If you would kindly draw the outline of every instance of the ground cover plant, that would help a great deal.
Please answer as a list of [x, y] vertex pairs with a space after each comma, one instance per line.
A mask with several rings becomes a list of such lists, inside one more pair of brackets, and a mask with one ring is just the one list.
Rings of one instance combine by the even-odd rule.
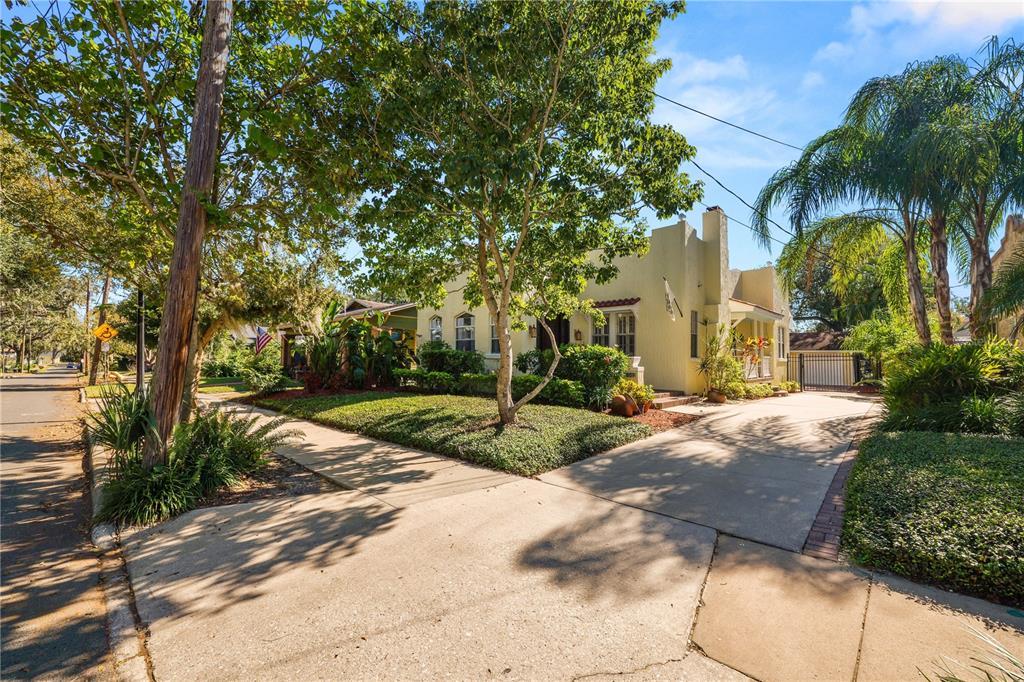
[[522, 425], [508, 427], [497, 423], [497, 407], [494, 398], [447, 395], [416, 395], [382, 392], [368, 392], [291, 399], [274, 397], [258, 399], [257, 404], [309, 420], [393, 442], [430, 451], [519, 475], [535, 475], [585, 458], [592, 455], [651, 435], [654, 431], [645, 424], [584, 410], [549, 405], [527, 404], [521, 412]]
[[924, 432], [902, 432], [876, 434], [863, 443], [848, 482], [842, 544], [854, 561], [910, 578], [1007, 604], [1024, 605], [1024, 439], [997, 436]]

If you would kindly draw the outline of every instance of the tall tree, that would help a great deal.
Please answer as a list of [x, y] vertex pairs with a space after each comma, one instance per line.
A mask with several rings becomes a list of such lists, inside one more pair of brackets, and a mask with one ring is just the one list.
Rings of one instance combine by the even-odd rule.
[[970, 248], [970, 323], [973, 337], [978, 338], [991, 330], [991, 320], [986, 317], [985, 292], [992, 284], [992, 268], [990, 244], [994, 229], [1008, 212], [1024, 205], [1024, 46], [1016, 44], [1012, 39], [1001, 42], [993, 37], [987, 46], [985, 62], [975, 62], [966, 81], [968, 96], [943, 111], [924, 127], [921, 136], [924, 141], [918, 157], [931, 168], [937, 169], [960, 189], [956, 200], [961, 218], [956, 224]]
[[677, 169], [695, 150], [671, 127], [651, 123], [655, 82], [669, 67], [668, 60], [654, 60], [653, 44], [662, 20], [682, 10], [682, 2], [620, 0], [613, 2], [427, 2], [421, 9], [396, 3], [388, 5], [376, 45], [366, 51], [378, 69], [369, 91], [356, 99], [366, 103], [368, 136], [382, 162], [362, 211], [364, 251], [372, 270], [372, 284], [405, 297], [436, 303], [446, 282], [467, 274], [466, 302], [485, 303], [495, 323], [499, 349], [497, 400], [501, 423], [514, 424], [518, 410], [538, 393], [552, 376], [558, 357], [539, 386], [516, 402], [511, 395], [511, 331], [533, 317], [557, 347], [546, 319], [588, 308], [581, 296], [588, 280], [606, 281], [616, 274], [612, 259], [646, 249], [644, 207], [650, 207], [661, 219], [692, 207], [701, 190]]
[[168, 284], [163, 308], [157, 354], [159, 359], [153, 378], [151, 404], [155, 430], [147, 433], [143, 462], [145, 466], [151, 467], [166, 460], [166, 444], [178, 420], [192, 335], [200, 273], [202, 246], [208, 218], [207, 202], [213, 191], [222, 103], [226, 85], [233, 7], [232, 0], [209, 0], [207, 4], [195, 104]]
[[[810, 143], [798, 160], [774, 174], [761, 191], [754, 205], [752, 224], [767, 246], [770, 239], [769, 211], [786, 199], [789, 219], [799, 237], [816, 221], [828, 216], [832, 233], [847, 232], [849, 240], [855, 241], [876, 231], [880, 226], [901, 243], [907, 284], [907, 297], [911, 319], [922, 343], [930, 343], [931, 335], [927, 315], [927, 306], [921, 271], [920, 232], [926, 224], [923, 202], [916, 192], [912, 178], [903, 170], [904, 162], [898, 149], [893, 149], [882, 132], [866, 125], [846, 124], [828, 132]], [[861, 204], [865, 208], [829, 216], [821, 215], [845, 208], [850, 204]]]

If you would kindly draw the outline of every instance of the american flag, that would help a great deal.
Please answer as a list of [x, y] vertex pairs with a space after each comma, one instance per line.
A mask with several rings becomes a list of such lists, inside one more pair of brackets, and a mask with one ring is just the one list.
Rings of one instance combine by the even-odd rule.
[[256, 329], [257, 333], [255, 343], [255, 353], [259, 354], [273, 338], [271, 336], [266, 329], [258, 326]]

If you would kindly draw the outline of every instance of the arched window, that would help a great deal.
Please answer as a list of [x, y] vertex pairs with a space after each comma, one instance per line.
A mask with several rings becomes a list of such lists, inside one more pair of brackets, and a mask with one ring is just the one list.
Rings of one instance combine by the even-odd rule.
[[442, 324], [440, 316], [434, 316], [429, 319], [429, 341], [442, 341]]
[[456, 349], [466, 351], [475, 351], [475, 337], [474, 316], [467, 313], [456, 317]]

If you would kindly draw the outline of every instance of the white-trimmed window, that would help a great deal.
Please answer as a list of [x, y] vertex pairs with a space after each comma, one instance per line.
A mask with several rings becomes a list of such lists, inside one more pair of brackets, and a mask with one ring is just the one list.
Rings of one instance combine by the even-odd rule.
[[493, 315], [490, 319], [490, 353], [496, 355], [500, 353], [500, 346], [498, 336], [496, 321]]
[[475, 351], [475, 337], [474, 316], [467, 313], [456, 317], [456, 349], [466, 351]]
[[440, 316], [434, 316], [429, 319], [429, 341], [442, 341], [442, 321]]
[[690, 358], [699, 358], [699, 344], [698, 340], [699, 320], [699, 315], [698, 311], [692, 310], [690, 314]]
[[777, 328], [777, 338], [778, 358], [783, 359], [786, 357], [786, 330], [782, 327]]
[[632, 312], [619, 313], [616, 317], [617, 323], [617, 330], [616, 341], [617, 345], [622, 352], [628, 356], [636, 356], [636, 350], [635, 336], [636, 332], [636, 319]]
[[597, 345], [606, 346], [610, 346], [610, 320], [608, 315], [602, 315], [603, 323], [593, 322], [592, 344]]

